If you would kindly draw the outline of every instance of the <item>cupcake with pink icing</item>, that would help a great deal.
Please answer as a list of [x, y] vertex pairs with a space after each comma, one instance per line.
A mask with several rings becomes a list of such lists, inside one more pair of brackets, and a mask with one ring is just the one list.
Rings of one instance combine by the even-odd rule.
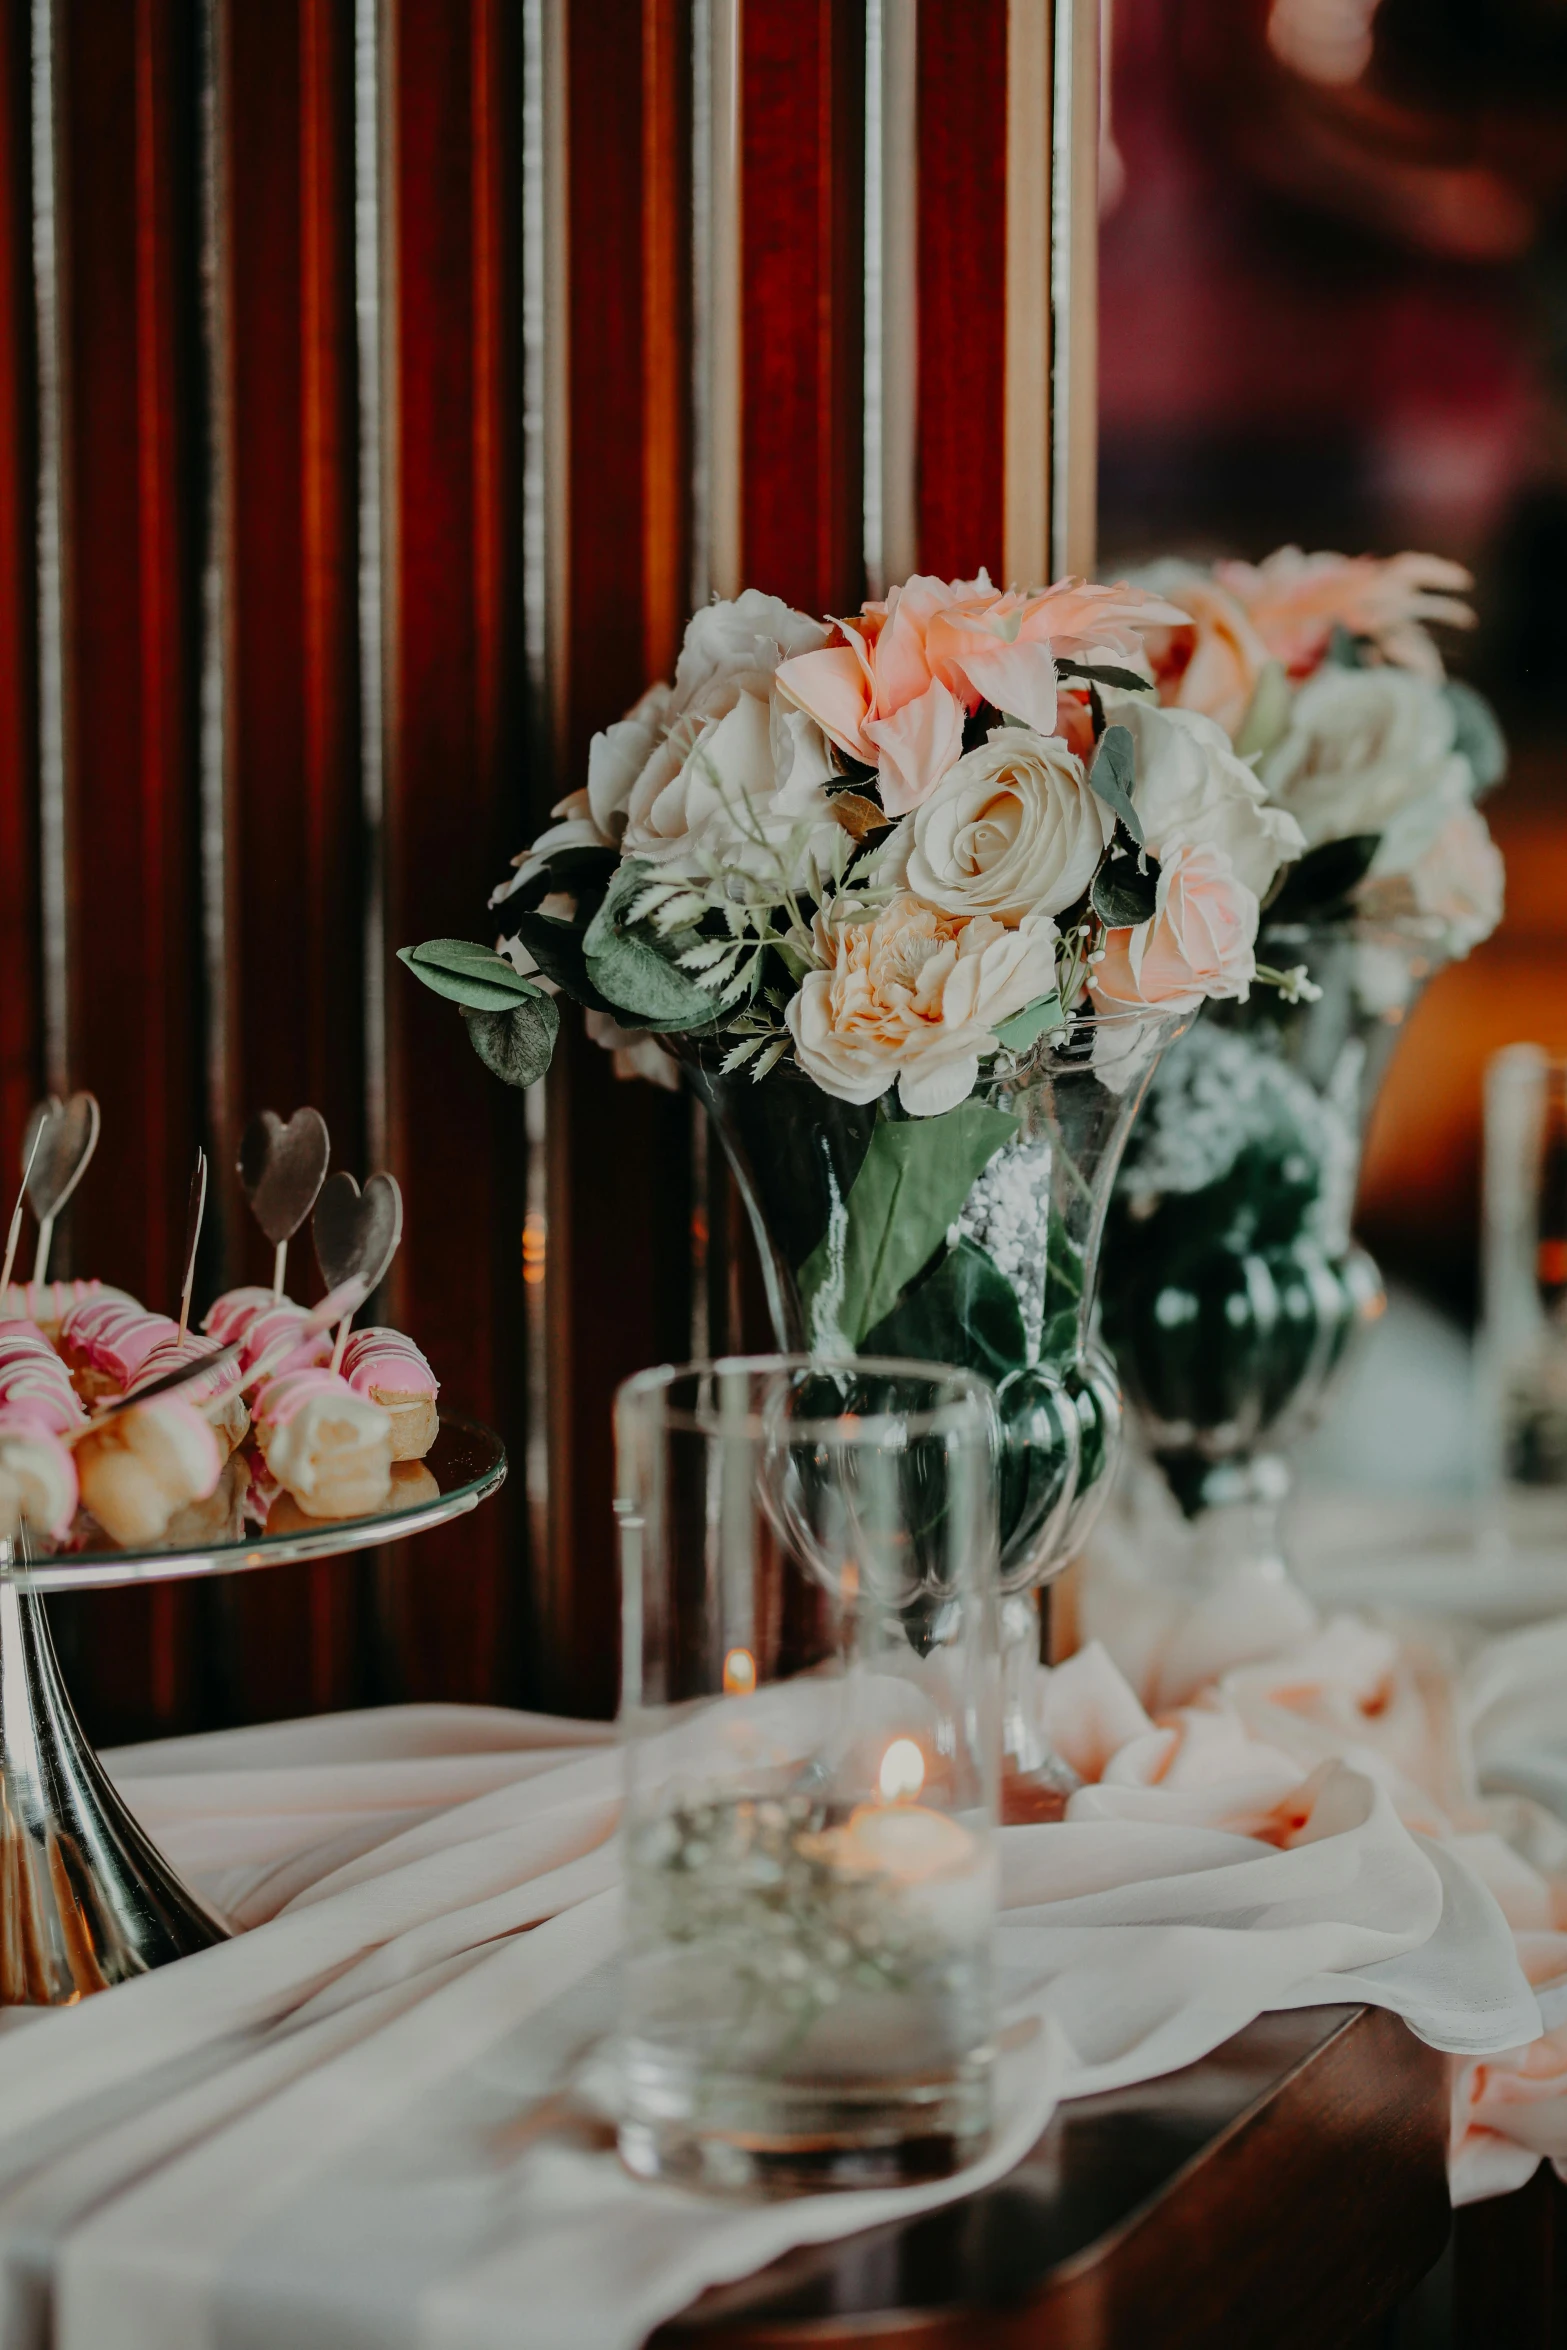
[[63, 1436], [84, 1424], [86, 1416], [66, 1368], [39, 1330], [30, 1322], [0, 1322], [0, 1409], [24, 1406], [43, 1421], [56, 1436]]
[[202, 1328], [220, 1345], [226, 1345], [242, 1337], [249, 1326], [258, 1316], [277, 1306], [291, 1303], [268, 1288], [248, 1284], [224, 1293], [214, 1302], [204, 1318]]
[[255, 1399], [255, 1434], [270, 1474], [309, 1517], [327, 1518], [363, 1515], [384, 1506], [391, 1492], [392, 1424], [390, 1415], [328, 1368], [314, 1366], [288, 1371], [265, 1382]]
[[60, 1352], [71, 1372], [79, 1395], [86, 1404], [118, 1397], [128, 1392], [155, 1347], [178, 1337], [178, 1324], [165, 1315], [150, 1313], [133, 1303], [101, 1294], [70, 1309], [60, 1327]]
[[436, 1402], [440, 1386], [427, 1359], [409, 1338], [392, 1328], [369, 1326], [350, 1335], [341, 1364], [342, 1373], [356, 1394], [366, 1397], [388, 1413], [392, 1421], [392, 1460], [397, 1463], [421, 1460], [434, 1442], [439, 1423]]

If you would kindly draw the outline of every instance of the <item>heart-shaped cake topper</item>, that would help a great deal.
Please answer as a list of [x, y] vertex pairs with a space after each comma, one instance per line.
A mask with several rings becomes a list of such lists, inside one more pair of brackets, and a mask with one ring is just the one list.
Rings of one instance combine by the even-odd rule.
[[84, 1090], [63, 1101], [52, 1095], [35, 1105], [25, 1129], [21, 1154], [28, 1196], [39, 1225], [54, 1222], [79, 1183], [96, 1149], [100, 1130], [100, 1107], [94, 1095]]
[[239, 1180], [263, 1233], [275, 1249], [285, 1245], [306, 1221], [322, 1189], [330, 1157], [330, 1141], [325, 1121], [314, 1108], [299, 1108], [285, 1124], [273, 1110], [264, 1110], [248, 1124], [240, 1145], [238, 1168]]
[[399, 1186], [391, 1174], [377, 1173], [368, 1178], [362, 1194], [352, 1175], [340, 1171], [325, 1184], [315, 1207], [312, 1230], [317, 1261], [330, 1292], [356, 1276], [372, 1291], [381, 1281], [401, 1241], [402, 1201]]

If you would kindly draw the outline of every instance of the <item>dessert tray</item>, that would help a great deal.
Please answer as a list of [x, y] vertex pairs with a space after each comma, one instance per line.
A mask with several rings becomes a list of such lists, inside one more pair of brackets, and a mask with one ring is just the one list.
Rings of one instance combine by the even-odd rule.
[[[53, 1224], [97, 1144], [97, 1102], [81, 1095], [38, 1105], [23, 1146], [24, 1175], [0, 1270], [0, 2005], [61, 2005], [228, 1938], [229, 1926], [190, 1891], [126, 1808], [82, 1731], [63, 1681], [44, 1612], [46, 1594], [237, 1572], [298, 1560], [322, 1560], [409, 1538], [463, 1516], [501, 1486], [505, 1449], [492, 1431], [438, 1404], [439, 1382], [412, 1339], [376, 1325], [349, 1336], [354, 1314], [375, 1293], [401, 1237], [401, 1197], [390, 1175], [327, 1177], [327, 1129], [314, 1111], [255, 1120], [240, 1151], [239, 1180], [275, 1253], [272, 1288], [230, 1291], [210, 1306], [199, 1334], [190, 1327], [193, 1276], [206, 1192], [206, 1159], [197, 1157], [178, 1323], [97, 1282], [47, 1280]], [[317, 1308], [293, 1304], [284, 1291], [287, 1243], [312, 1210], [316, 1257], [328, 1294]], [[25, 1201], [39, 1224], [33, 1280], [11, 1283]]]

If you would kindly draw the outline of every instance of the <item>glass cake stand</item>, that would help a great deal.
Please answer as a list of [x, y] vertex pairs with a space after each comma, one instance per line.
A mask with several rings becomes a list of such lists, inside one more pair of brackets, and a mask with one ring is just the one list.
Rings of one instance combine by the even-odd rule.
[[227, 1938], [229, 1928], [190, 1891], [127, 1810], [82, 1732], [60, 1673], [43, 1606], [44, 1594], [252, 1570], [290, 1561], [323, 1559], [408, 1538], [462, 1516], [499, 1488], [507, 1472], [500, 1439], [481, 1425], [442, 1410], [437, 1438], [424, 1462], [398, 1465], [391, 1501], [371, 1516], [312, 1520], [285, 1495], [270, 1502], [264, 1523], [246, 1513], [248, 1473], [242, 1452], [234, 1456], [214, 1497], [176, 1520], [162, 1546], [119, 1550], [101, 1536], [89, 1545], [40, 1552], [0, 1535], [0, 2006], [64, 2004]]

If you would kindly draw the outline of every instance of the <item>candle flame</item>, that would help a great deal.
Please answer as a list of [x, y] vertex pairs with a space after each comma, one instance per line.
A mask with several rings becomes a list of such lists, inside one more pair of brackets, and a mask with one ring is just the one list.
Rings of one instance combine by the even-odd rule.
[[891, 1743], [882, 1759], [879, 1775], [879, 1788], [883, 1800], [890, 1803], [911, 1800], [920, 1794], [925, 1778], [925, 1761], [918, 1744], [910, 1738], [898, 1738]]
[[723, 1670], [723, 1686], [726, 1694], [751, 1694], [756, 1687], [756, 1665], [752, 1652], [746, 1647], [741, 1646], [731, 1649], [725, 1656]]

